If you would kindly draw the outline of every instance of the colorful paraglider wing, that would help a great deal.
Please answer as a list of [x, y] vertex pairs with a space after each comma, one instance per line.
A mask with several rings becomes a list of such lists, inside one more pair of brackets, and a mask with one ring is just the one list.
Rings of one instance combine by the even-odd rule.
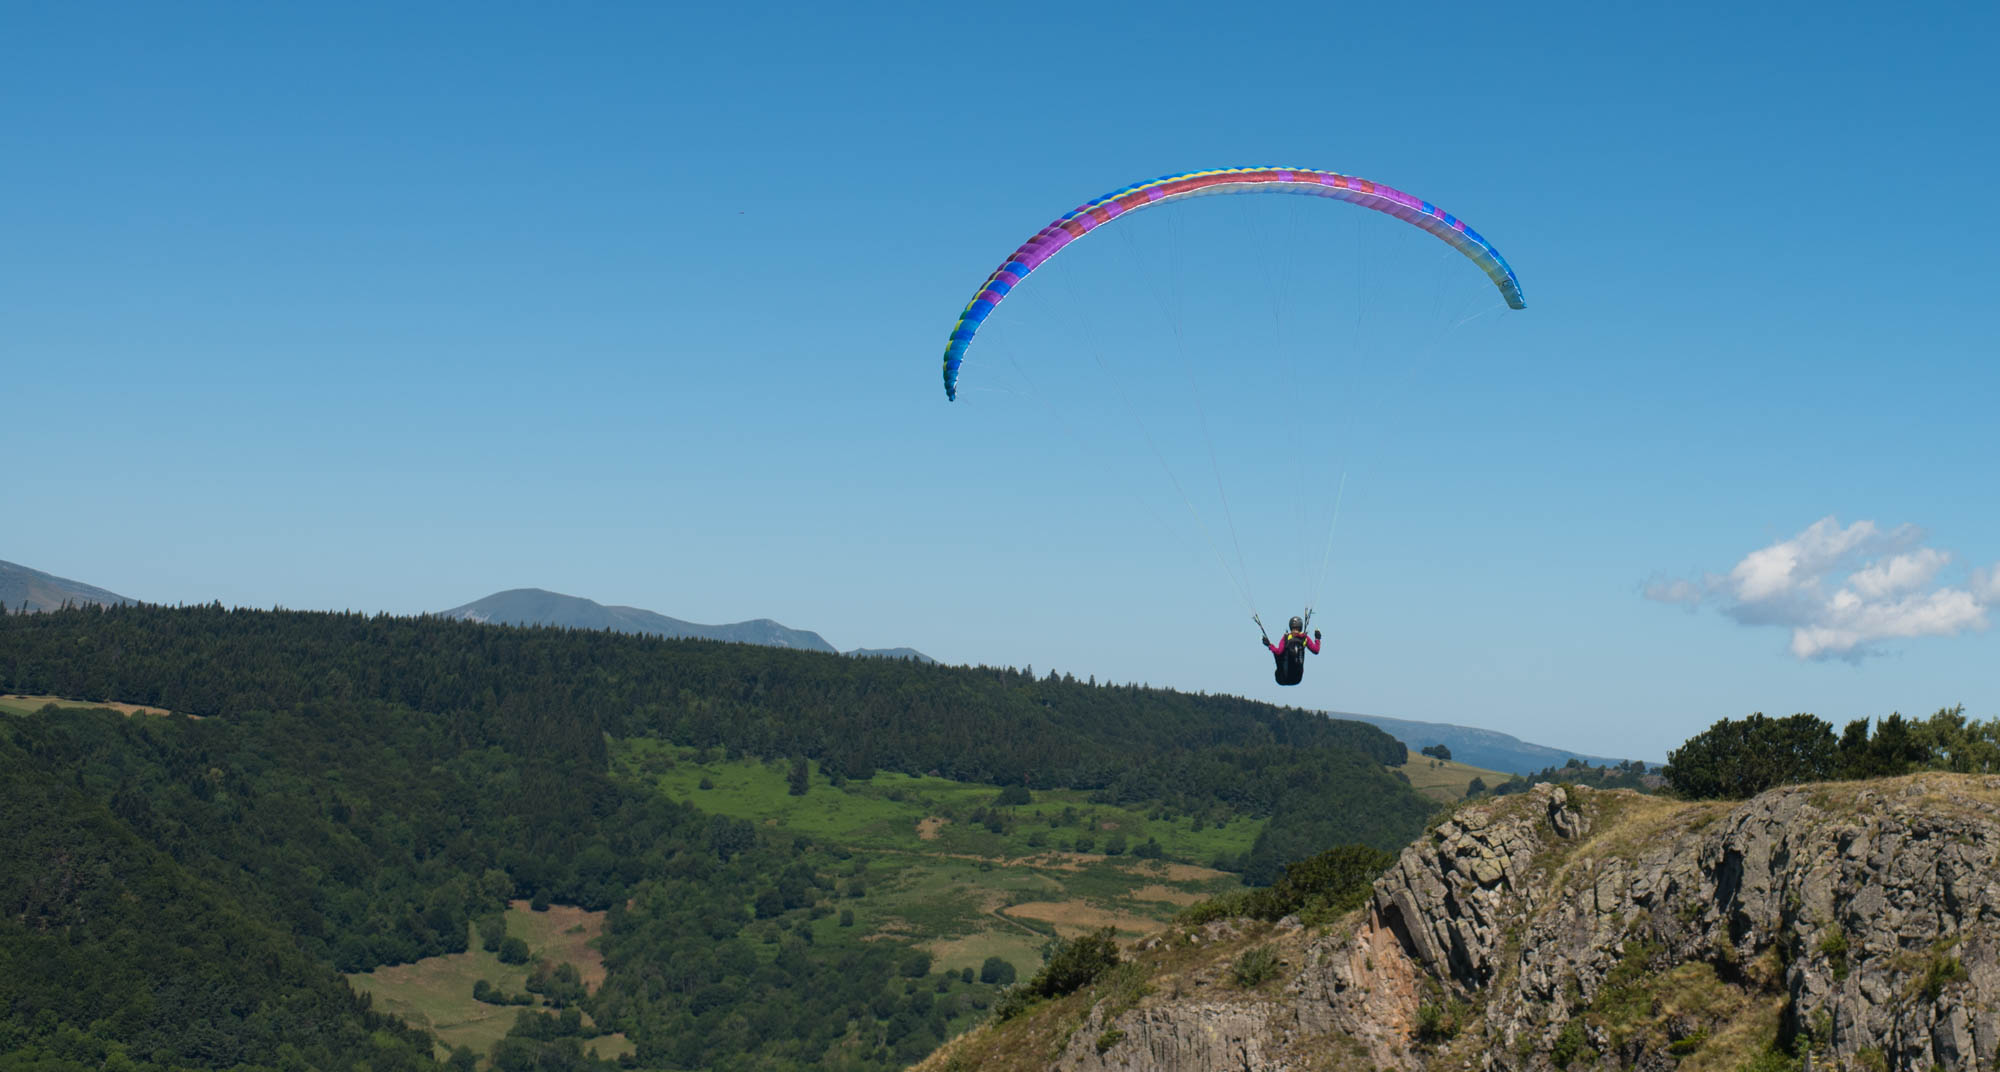
[[1134, 184], [1084, 204], [1048, 225], [1015, 250], [987, 279], [964, 310], [952, 332], [944, 355], [943, 374], [947, 398], [955, 398], [958, 373], [968, 346], [984, 320], [1025, 277], [1069, 243], [1127, 213], [1159, 203], [1212, 194], [1276, 192], [1302, 194], [1340, 200], [1382, 212], [1422, 228], [1452, 246], [1484, 270], [1512, 309], [1526, 308], [1517, 278], [1496, 249], [1462, 222], [1432, 204], [1375, 182], [1329, 172], [1281, 168], [1239, 168], [1187, 173]]

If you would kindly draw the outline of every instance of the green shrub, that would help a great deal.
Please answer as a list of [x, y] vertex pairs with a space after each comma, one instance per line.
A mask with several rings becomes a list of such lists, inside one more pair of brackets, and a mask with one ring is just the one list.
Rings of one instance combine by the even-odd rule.
[[1206, 899], [1189, 906], [1175, 916], [1176, 923], [1190, 927], [1198, 927], [1217, 919], [1251, 916], [1250, 905], [1251, 895], [1265, 891], [1236, 891]]
[[497, 953], [506, 935], [504, 913], [494, 912], [479, 917], [477, 921], [477, 929], [480, 936], [482, 950]]
[[1560, 1068], [1566, 1068], [1590, 1052], [1581, 1019], [1572, 1018], [1562, 1028], [1550, 1052], [1550, 1062]]
[[1100, 1034], [1095, 1043], [1096, 1052], [1103, 1054], [1126, 1037], [1126, 1033], [1121, 1029], [1113, 1027]]
[[1416, 1018], [1416, 1037], [1419, 1042], [1429, 1044], [1444, 1042], [1456, 1036], [1460, 1029], [1459, 1019], [1455, 1011], [1440, 1003], [1425, 1001], [1419, 1005]]
[[1071, 940], [1058, 941], [1052, 954], [1027, 987], [1037, 995], [1052, 998], [1066, 995], [1082, 988], [1119, 963], [1119, 955], [1113, 929], [1108, 926]]
[[566, 963], [553, 966], [544, 961], [532, 972], [525, 985], [530, 993], [541, 994], [550, 1006], [559, 1009], [574, 1005], [588, 995], [576, 966]]
[[1844, 980], [1848, 973], [1847, 955], [1848, 951], [1848, 941], [1844, 931], [1836, 925], [1830, 929], [1818, 944], [1818, 950], [1828, 958], [1835, 981]]
[[1683, 1057], [1693, 1054], [1706, 1042], [1709, 1036], [1708, 1030], [1704, 1028], [1669, 1043], [1668, 1051], [1672, 1056]]
[[1278, 971], [1279, 961], [1275, 951], [1271, 946], [1263, 945], [1248, 950], [1238, 957], [1233, 966], [1232, 973], [1237, 986], [1247, 989], [1255, 987], [1273, 977]]
[[472, 991], [473, 1000], [483, 1003], [503, 1006], [532, 1005], [536, 1002], [531, 994], [509, 994], [494, 986], [484, 978], [475, 981]]
[[1001, 1022], [1009, 1020], [1023, 1013], [1035, 1004], [1038, 998], [1029, 984], [1005, 988], [993, 1006], [991, 1014], [994, 1020]]
[[1199, 926], [1216, 919], [1238, 917], [1275, 921], [1296, 912], [1307, 926], [1321, 926], [1367, 902], [1373, 881], [1396, 860], [1393, 855], [1364, 845], [1347, 845], [1287, 865], [1284, 875], [1271, 887], [1224, 894], [1190, 906], [1176, 916], [1176, 922], [1186, 926]]
[[1620, 960], [1613, 965], [1591, 1005], [1591, 1011], [1602, 1017], [1602, 1022], [1614, 1025], [1640, 1022], [1654, 1015], [1656, 1001], [1648, 985], [1653, 977], [1652, 962], [1666, 951], [1660, 943], [1641, 940], [1630, 940], [1623, 945]]
[[1927, 966], [1919, 991], [1926, 1002], [1935, 1002], [1949, 983], [1966, 981], [1968, 974], [1962, 962], [1957, 957], [1934, 956]]
[[1741, 1067], [1741, 1072], [1799, 1072], [1802, 1066], [1802, 1060], [1775, 1048], [1759, 1055]]

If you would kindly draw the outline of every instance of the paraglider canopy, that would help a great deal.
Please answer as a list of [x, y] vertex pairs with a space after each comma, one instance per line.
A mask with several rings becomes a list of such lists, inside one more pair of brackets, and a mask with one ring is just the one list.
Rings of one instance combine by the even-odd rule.
[[1343, 201], [1388, 214], [1425, 230], [1452, 246], [1484, 270], [1512, 309], [1526, 308], [1517, 278], [1496, 249], [1464, 223], [1430, 203], [1376, 182], [1331, 172], [1288, 168], [1231, 168], [1167, 176], [1127, 186], [1083, 204], [1049, 224], [1014, 251], [986, 280], [965, 308], [951, 334], [943, 359], [943, 376], [947, 399], [955, 399], [959, 370], [972, 339], [987, 316], [1029, 274], [1072, 241], [1130, 212], [1160, 203], [1213, 194], [1252, 193], [1292, 193]]

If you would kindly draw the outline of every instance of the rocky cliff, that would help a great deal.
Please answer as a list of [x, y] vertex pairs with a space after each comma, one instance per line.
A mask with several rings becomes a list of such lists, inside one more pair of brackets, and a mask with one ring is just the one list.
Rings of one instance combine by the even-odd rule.
[[[1050, 1068], [1073, 1070], [1552, 1069], [2000, 1069], [2000, 777], [1927, 774], [1901, 779], [1785, 788], [1740, 804], [1668, 802], [1627, 792], [1538, 787], [1528, 794], [1462, 807], [1407, 849], [1375, 886], [1369, 907], [1325, 929], [1234, 921], [1158, 935], [1097, 986], [957, 1040], [926, 1062], [925, 1069]], [[1280, 969], [1264, 982], [1242, 966], [1268, 951]]]

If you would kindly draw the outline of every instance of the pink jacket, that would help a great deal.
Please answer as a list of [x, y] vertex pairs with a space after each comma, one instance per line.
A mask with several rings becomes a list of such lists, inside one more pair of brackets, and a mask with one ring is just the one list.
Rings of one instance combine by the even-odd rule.
[[1266, 642], [1274, 656], [1282, 654], [1286, 638], [1297, 635], [1309, 651], [1314, 654], [1321, 653], [1320, 641], [1316, 638], [1303, 633], [1288, 633], [1277, 642]]

